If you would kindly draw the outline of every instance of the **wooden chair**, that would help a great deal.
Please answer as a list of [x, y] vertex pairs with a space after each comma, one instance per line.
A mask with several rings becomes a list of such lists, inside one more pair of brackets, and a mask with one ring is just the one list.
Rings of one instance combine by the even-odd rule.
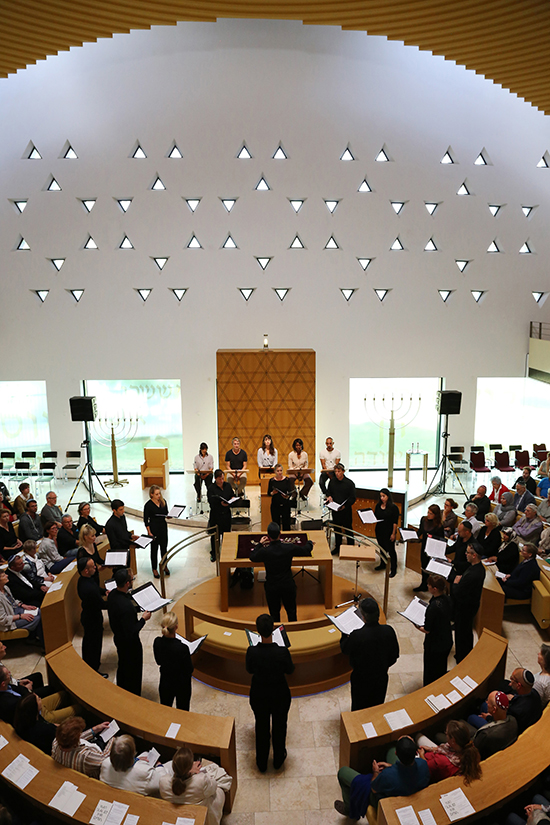
[[141, 466], [142, 490], [152, 485], [157, 485], [164, 489], [168, 486], [169, 480], [169, 471], [168, 452], [167, 448], [144, 448], [144, 456], [145, 460]]

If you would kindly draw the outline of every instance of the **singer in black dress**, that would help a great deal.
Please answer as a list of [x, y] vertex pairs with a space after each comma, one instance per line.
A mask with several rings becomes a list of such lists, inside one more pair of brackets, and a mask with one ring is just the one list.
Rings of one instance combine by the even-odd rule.
[[271, 503], [270, 508], [272, 521], [276, 523], [281, 527], [283, 531], [289, 531], [291, 527], [291, 498], [295, 493], [295, 486], [292, 480], [283, 476], [283, 468], [281, 464], [275, 465], [275, 473], [274, 477], [270, 478], [268, 486], [268, 493], [271, 497]]
[[178, 627], [178, 618], [174, 612], [168, 612], [161, 621], [162, 635], [154, 640], [153, 649], [155, 660], [160, 668], [160, 674], [159, 691], [160, 703], [171, 707], [176, 698], [176, 708], [189, 711], [191, 695], [191, 677], [193, 669], [189, 648], [185, 643], [176, 638]]
[[[149, 491], [150, 500], [145, 504], [143, 512], [143, 520], [149, 536], [153, 538], [150, 548], [151, 567], [155, 578], [159, 578], [158, 567], [158, 552], [160, 548], [162, 558], [167, 551], [168, 541], [168, 528], [167, 524], [168, 508], [167, 504], [162, 495], [161, 487], [152, 484]], [[170, 575], [168, 568], [165, 568], [165, 575]]]
[[[381, 488], [379, 495], [379, 500], [376, 505], [374, 513], [375, 517], [379, 520], [375, 526], [376, 541], [388, 554], [390, 558], [390, 577], [395, 577], [397, 568], [397, 557], [395, 547], [395, 543], [397, 535], [397, 526], [399, 519], [399, 511], [397, 506], [393, 501], [391, 493], [388, 488]], [[386, 565], [382, 559], [379, 565], [374, 569], [385, 569]]]

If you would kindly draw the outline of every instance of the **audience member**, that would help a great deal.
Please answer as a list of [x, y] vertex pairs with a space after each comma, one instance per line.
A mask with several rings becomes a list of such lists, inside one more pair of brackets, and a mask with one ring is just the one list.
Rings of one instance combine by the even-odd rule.
[[203, 763], [201, 759], [195, 761], [193, 753], [189, 748], [184, 746], [178, 749], [174, 755], [172, 762], [165, 765], [165, 773], [160, 778], [159, 784], [161, 797], [175, 804], [196, 804], [205, 805], [208, 809], [206, 821], [207, 825], [220, 825], [225, 797], [224, 791], [229, 790], [233, 779], [219, 766], [213, 763]]
[[532, 803], [525, 806], [525, 812], [526, 816], [523, 817], [514, 812], [508, 814], [505, 825], [548, 825], [550, 822], [550, 803], [547, 798], [539, 794], [535, 794], [532, 799]]
[[39, 585], [41, 587], [47, 582], [54, 582], [55, 576], [47, 571], [44, 561], [37, 556], [38, 545], [36, 541], [32, 540], [26, 540], [22, 548], [24, 564], [24, 574], [35, 586]]
[[515, 568], [519, 562], [519, 540], [515, 535], [512, 527], [505, 527], [501, 532], [502, 543], [498, 549], [496, 554], [487, 558], [487, 562], [495, 562], [499, 571], [506, 574], [511, 573]]
[[542, 714], [542, 704], [540, 695], [537, 691], [533, 689], [535, 679], [531, 671], [523, 668], [516, 668], [512, 673], [510, 680], [510, 692], [507, 694], [510, 701], [509, 714], [515, 717], [518, 724], [518, 734], [520, 734], [530, 726], [537, 722], [540, 718]]
[[519, 521], [515, 523], [513, 528], [516, 535], [525, 541], [537, 544], [539, 540], [543, 527], [543, 523], [537, 514], [537, 506], [534, 504], [528, 504], [525, 509], [525, 514]]
[[458, 507], [458, 503], [451, 498], [447, 498], [444, 503], [444, 507], [442, 515], [442, 523], [444, 530], [444, 535], [448, 540], [456, 531], [458, 516], [454, 511]]
[[550, 520], [550, 489], [549, 489], [546, 497], [539, 505], [537, 509], [537, 513], [542, 520], [548, 523]]
[[24, 570], [25, 564], [23, 557], [18, 554], [10, 557], [8, 561], [8, 580], [9, 588], [16, 600], [38, 608], [41, 605], [48, 588], [44, 584], [36, 586], [27, 577]]
[[476, 538], [483, 525], [482, 521], [478, 520], [477, 516], [478, 512], [477, 504], [472, 501], [466, 503], [464, 511], [464, 519], [470, 522], [472, 529], [472, 534], [474, 538]]
[[524, 467], [522, 471], [522, 475], [517, 479], [513, 486], [516, 490], [520, 483], [524, 485], [530, 493], [534, 496], [536, 492], [537, 485], [535, 479], [532, 478], [531, 473], [531, 467]]
[[494, 513], [490, 512], [485, 515], [485, 523], [478, 534], [477, 540], [482, 550], [483, 557], [487, 558], [495, 556], [501, 544], [501, 535], [498, 526], [498, 518]]
[[[31, 691], [21, 684], [13, 684], [12, 675], [9, 669], [4, 665], [0, 665], [0, 718], [8, 723], [13, 724], [15, 712], [22, 698], [29, 695]], [[58, 724], [72, 717], [82, 710], [78, 704], [70, 705], [71, 699], [64, 691], [50, 693], [42, 699], [42, 715], [47, 722]]]
[[474, 717], [469, 717], [469, 722], [473, 736], [473, 743], [477, 748], [483, 761], [497, 752], [503, 750], [516, 741], [518, 734], [518, 726], [516, 718], [508, 713], [510, 701], [507, 695], [501, 691], [492, 691], [487, 698], [487, 710]]
[[43, 527], [41, 519], [37, 511], [38, 505], [35, 499], [30, 499], [25, 503], [26, 511], [20, 516], [19, 523], [19, 538], [23, 543], [27, 540], [39, 541], [43, 536]]
[[83, 718], [76, 716], [62, 722], [57, 729], [55, 738], [52, 747], [52, 758], [62, 765], [97, 779], [100, 777], [100, 771], [103, 761], [107, 759], [115, 741], [115, 737], [110, 738], [103, 751], [98, 743], [93, 741], [110, 723], [105, 721], [86, 730], [86, 724]]
[[15, 599], [8, 586], [8, 575], [4, 570], [0, 570], [0, 631], [7, 631], [17, 629], [24, 629], [28, 631], [30, 638], [35, 639], [38, 643], [42, 644], [42, 634], [40, 610], [33, 605], [22, 604], [21, 602]]
[[135, 740], [131, 735], [121, 735], [114, 738], [110, 753], [100, 764], [100, 779], [108, 785], [114, 788], [130, 791], [144, 795], [159, 796], [159, 780], [165, 773], [163, 765], [151, 765], [148, 760], [148, 754], [144, 753], [137, 758]]
[[22, 697], [16, 706], [13, 723], [15, 731], [22, 739], [31, 743], [50, 756], [56, 732], [56, 725], [51, 722], [47, 722], [43, 717], [43, 706], [41, 698], [37, 694], [31, 693]]
[[454, 607], [455, 627], [455, 657], [457, 664], [473, 649], [473, 622], [480, 605], [481, 595], [486, 571], [481, 562], [481, 549], [473, 540], [468, 546], [466, 553], [466, 559], [470, 564], [462, 575], [457, 576], [452, 584], [451, 595]]
[[77, 530], [80, 535], [81, 528], [86, 524], [93, 528], [97, 536], [105, 533], [105, 527], [99, 524], [91, 515], [91, 505], [87, 502], [81, 502], [78, 507], [79, 518], [77, 524]]
[[75, 558], [78, 550], [78, 531], [70, 515], [66, 514], [62, 516], [62, 527], [59, 529], [57, 537], [57, 544], [60, 554], [65, 558]]
[[423, 627], [418, 628], [425, 634], [424, 643], [423, 670], [423, 685], [427, 685], [446, 674], [447, 670], [447, 660], [453, 644], [451, 626], [452, 606], [447, 591], [447, 582], [443, 576], [430, 574], [427, 583], [428, 590], [431, 595], [431, 599], [427, 606]]
[[5, 495], [0, 491], [0, 510], [4, 510], [9, 513], [10, 521], [14, 521], [16, 517], [14, 508], [12, 504], [9, 500], [9, 497], [3, 496]]
[[57, 505], [57, 494], [53, 491], [49, 491], [46, 495], [46, 503], [42, 509], [40, 515], [44, 528], [46, 527], [46, 523], [51, 522], [55, 523], [59, 530], [62, 525], [61, 523], [63, 514], [61, 510]]
[[494, 512], [498, 519], [501, 529], [507, 527], [512, 527], [516, 521], [517, 515], [517, 511], [514, 505], [514, 494], [508, 491], [501, 496], [501, 502], [496, 507]]
[[5, 560], [15, 553], [18, 552], [22, 545], [22, 543], [16, 536], [13, 526], [10, 522], [10, 512], [4, 509], [5, 510], [0, 510], [0, 553]]
[[536, 489], [536, 496], [543, 498], [547, 497], [550, 490], [550, 479], [546, 476], [540, 480]]
[[480, 520], [484, 518], [487, 513], [491, 511], [491, 501], [487, 494], [487, 487], [484, 485], [480, 485], [477, 489], [476, 493], [471, 495], [467, 501], [474, 503], [477, 507], [477, 511], [476, 515]]
[[514, 599], [525, 600], [531, 597], [533, 582], [539, 579], [540, 575], [540, 571], [537, 561], [537, 548], [532, 544], [526, 543], [520, 546], [520, 562], [514, 570], [503, 579], [499, 579], [500, 584], [504, 592], [507, 599]]
[[421, 734], [416, 737], [416, 743], [419, 749], [417, 754], [427, 762], [432, 783], [458, 774], [464, 776], [464, 784], [469, 785], [473, 781], [481, 778], [480, 754], [477, 748], [471, 741], [470, 729], [464, 721], [451, 720], [447, 724], [445, 734], [448, 742], [438, 745], [427, 737]]
[[528, 504], [535, 504], [535, 499], [534, 494], [527, 490], [524, 482], [519, 480], [516, 484], [516, 493], [513, 500], [513, 504], [516, 510], [520, 512], [524, 512]]
[[550, 700], [550, 646], [546, 644], [542, 644], [537, 659], [538, 663], [541, 669], [539, 673], [535, 675], [535, 680], [533, 688], [540, 694], [543, 710]]
[[44, 529], [44, 537], [41, 542], [38, 551], [38, 556], [44, 563], [48, 573], [55, 574], [60, 573], [66, 566], [72, 562], [72, 557], [63, 558], [59, 553], [57, 544], [58, 528], [56, 522], [46, 522]]
[[94, 528], [90, 524], [86, 523], [81, 527], [79, 534], [79, 546], [76, 557], [77, 561], [82, 558], [93, 560], [96, 568], [93, 577], [98, 586], [100, 585], [99, 571], [105, 568], [103, 557], [100, 554], [97, 547], [96, 540], [97, 536]]
[[30, 489], [30, 484], [27, 482], [22, 482], [19, 486], [19, 495], [14, 499], [13, 508], [16, 515], [20, 516], [25, 513], [27, 503], [32, 497]]
[[489, 500], [498, 504], [501, 502], [502, 496], [504, 493], [509, 492], [509, 488], [502, 484], [501, 478], [498, 476], [491, 477], [492, 490], [489, 496]]

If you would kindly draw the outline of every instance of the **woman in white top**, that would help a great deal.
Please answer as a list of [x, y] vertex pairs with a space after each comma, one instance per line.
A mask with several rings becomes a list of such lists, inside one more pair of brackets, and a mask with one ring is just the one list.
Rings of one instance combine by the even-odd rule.
[[[308, 454], [303, 449], [303, 442], [301, 438], [296, 438], [293, 442], [292, 446], [293, 450], [288, 454], [288, 470], [292, 470], [308, 468]], [[306, 500], [310, 490], [313, 485], [313, 482], [309, 473], [301, 473], [296, 476], [303, 479], [303, 486], [300, 494], [301, 500]]]
[[196, 493], [197, 501], [201, 502], [201, 490], [203, 480], [207, 492], [213, 481], [214, 463], [214, 457], [208, 454], [208, 446], [205, 442], [201, 442], [199, 449], [199, 453], [194, 457], [194, 468], [195, 474], [194, 485]]
[[541, 704], [544, 709], [550, 700], [550, 646], [546, 644], [542, 644], [537, 660], [541, 670], [535, 677], [535, 681], [533, 687], [539, 694], [541, 698]]
[[262, 441], [262, 446], [258, 449], [257, 458], [258, 468], [274, 468], [278, 462], [278, 452], [276, 448], [274, 448], [273, 440], [270, 434], [265, 434]]
[[159, 796], [159, 781], [165, 772], [162, 765], [154, 766], [149, 763], [145, 753], [136, 759], [136, 750], [134, 738], [128, 735], [122, 735], [115, 738], [109, 757], [102, 762], [100, 770], [100, 779], [111, 787], [135, 792], [144, 795]]
[[160, 779], [159, 785], [161, 798], [168, 800], [176, 804], [195, 804], [206, 805], [208, 809], [207, 818], [207, 825], [219, 825], [222, 815], [225, 796], [224, 791], [231, 787], [232, 779], [224, 770], [214, 763], [210, 763], [202, 766], [200, 761], [194, 761], [194, 755], [188, 747], [181, 747], [176, 752], [171, 763], [167, 763], [164, 767], [166, 772]]

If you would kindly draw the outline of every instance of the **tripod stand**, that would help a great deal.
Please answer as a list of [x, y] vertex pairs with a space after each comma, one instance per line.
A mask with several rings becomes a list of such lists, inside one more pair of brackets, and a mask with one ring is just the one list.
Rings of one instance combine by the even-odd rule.
[[[464, 495], [467, 498], [466, 492], [451, 462], [448, 458], [448, 439], [450, 435], [448, 431], [448, 413], [445, 417], [445, 422], [442, 437], [444, 441], [443, 449], [443, 453], [437, 468], [424, 496], [422, 498], [423, 501], [432, 495], [445, 495], [450, 492], [445, 489], [445, 483], [449, 470], [453, 473]], [[432, 489], [432, 486], [441, 470], [441, 475], [438, 483], [436, 487]]]
[[67, 509], [72, 503], [73, 499], [85, 473], [87, 470], [88, 476], [88, 487], [90, 503], [101, 500], [97, 498], [93, 487], [92, 477], [95, 477], [102, 489], [108, 502], [112, 501], [111, 500], [103, 483], [94, 468], [90, 460], [89, 449], [90, 444], [89, 440], [88, 425], [85, 421], [85, 439], [80, 446], [86, 449], [87, 460], [77, 480], [67, 505]]

